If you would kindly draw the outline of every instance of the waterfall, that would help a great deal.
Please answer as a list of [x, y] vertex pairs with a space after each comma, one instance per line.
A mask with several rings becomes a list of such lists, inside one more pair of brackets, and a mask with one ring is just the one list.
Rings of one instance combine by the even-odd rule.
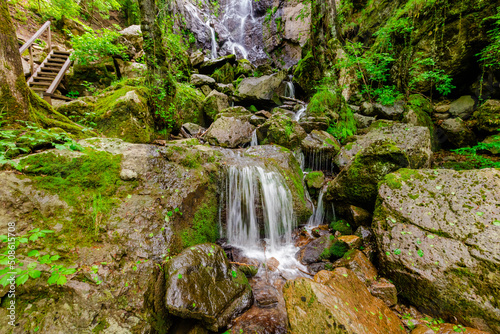
[[252, 136], [250, 146], [257, 146], [258, 144], [258, 142], [257, 133], [255, 129], [252, 133]]
[[207, 21], [206, 25], [210, 31], [211, 41], [211, 58], [213, 59], [217, 58], [217, 45], [215, 31], [213, 27], [211, 26], [210, 21]]
[[294, 98], [295, 98], [295, 89], [294, 85], [292, 81], [288, 81], [287, 83], [286, 81], [285, 93], [285, 97]]
[[222, 22], [231, 34], [229, 41], [229, 48], [234, 55], [238, 49], [244, 59], [248, 59], [248, 52], [246, 48], [245, 38], [246, 36], [246, 31], [245, 27], [248, 17], [250, 17], [251, 21], [255, 23], [255, 19], [253, 15], [253, 9], [252, 0], [231, 0], [227, 2]]
[[312, 228], [318, 226], [322, 224], [325, 216], [325, 213], [323, 201], [323, 197], [327, 189], [327, 188], [326, 184], [321, 190], [318, 199], [317, 207], [314, 209], [313, 214], [309, 219], [306, 228]]
[[295, 115], [294, 120], [298, 122], [307, 109], [307, 106], [303, 106], [302, 108], [297, 111]]
[[261, 236], [266, 241], [266, 251], [271, 254], [280, 251], [282, 247], [292, 244], [292, 231], [296, 226], [296, 221], [294, 216], [292, 196], [283, 177], [279, 172], [266, 170], [259, 166], [229, 166], [227, 173], [227, 188], [225, 192], [226, 200], [226, 235], [229, 243], [246, 251], [261, 251]]

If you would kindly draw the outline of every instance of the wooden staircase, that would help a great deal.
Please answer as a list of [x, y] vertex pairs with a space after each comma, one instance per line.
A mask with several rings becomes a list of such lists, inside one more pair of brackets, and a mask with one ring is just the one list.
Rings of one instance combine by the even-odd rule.
[[[52, 49], [51, 40], [50, 21], [47, 21], [19, 50], [21, 54], [29, 48], [30, 54], [31, 76], [27, 82], [30, 88], [36, 92], [39, 92], [48, 103], [52, 105], [52, 98], [67, 100], [72, 100], [72, 99], [64, 96], [55, 94], [55, 92], [71, 63], [70, 57], [71, 53], [66, 51], [57, 51]], [[48, 29], [48, 36], [49, 54], [34, 73], [34, 69], [32, 51], [32, 43], [43, 34]]]

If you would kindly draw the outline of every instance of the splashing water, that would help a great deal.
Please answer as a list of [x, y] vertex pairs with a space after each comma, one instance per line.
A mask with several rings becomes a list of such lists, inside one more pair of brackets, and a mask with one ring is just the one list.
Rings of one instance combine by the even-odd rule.
[[309, 230], [322, 224], [325, 216], [325, 213], [323, 201], [323, 197], [327, 189], [327, 188], [326, 184], [321, 190], [318, 199], [317, 207], [314, 209], [313, 214], [309, 219], [307, 224], [305, 228]]
[[285, 97], [294, 98], [295, 98], [295, 88], [293, 82], [289, 81], [287, 83], [286, 81], [285, 93]]
[[257, 133], [255, 129], [252, 133], [252, 136], [250, 146], [257, 146], [258, 144], [258, 142]]
[[292, 232], [297, 225], [293, 210], [292, 195], [282, 175], [277, 171], [269, 170], [259, 166], [230, 166], [227, 170], [226, 188], [223, 192], [224, 200], [226, 207], [226, 234], [229, 244], [243, 250], [247, 257], [262, 261], [274, 257], [280, 262], [279, 269], [286, 270], [298, 268], [304, 268], [294, 257], [297, 250], [293, 243]]
[[297, 111], [294, 117], [294, 120], [298, 122], [303, 115], [307, 109], [307, 106], [303, 106], [302, 108]]

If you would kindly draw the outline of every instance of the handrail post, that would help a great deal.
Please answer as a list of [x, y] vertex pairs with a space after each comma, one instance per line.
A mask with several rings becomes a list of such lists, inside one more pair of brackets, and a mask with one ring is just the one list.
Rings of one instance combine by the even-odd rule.
[[49, 55], [52, 50], [51, 37], [51, 29], [49, 24], [48, 31], [48, 40], [49, 52], [48, 51]]
[[32, 46], [30, 46], [29, 49], [30, 63], [30, 67], [31, 75], [35, 74], [34, 73], [34, 68], [33, 53]]

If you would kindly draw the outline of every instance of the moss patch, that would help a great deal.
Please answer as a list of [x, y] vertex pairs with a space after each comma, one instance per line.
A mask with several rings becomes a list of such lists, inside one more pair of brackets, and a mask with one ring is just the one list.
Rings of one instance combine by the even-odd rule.
[[181, 234], [182, 245], [184, 248], [208, 242], [215, 242], [219, 237], [218, 211], [217, 200], [214, 193], [207, 193], [207, 198], [203, 204], [202, 203], [196, 212], [195, 212], [191, 226], [184, 229]]

